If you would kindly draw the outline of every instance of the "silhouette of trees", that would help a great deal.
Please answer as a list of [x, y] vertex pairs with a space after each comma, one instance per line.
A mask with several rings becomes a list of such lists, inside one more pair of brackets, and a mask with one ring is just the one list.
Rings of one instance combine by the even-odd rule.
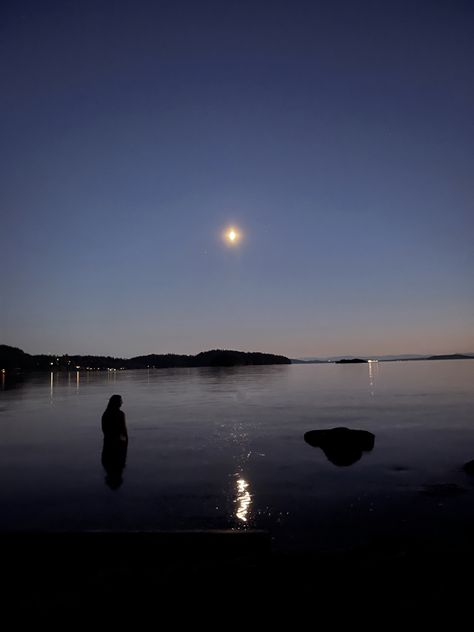
[[117, 369], [172, 368], [180, 367], [231, 366], [276, 364], [291, 364], [291, 360], [284, 356], [257, 352], [244, 352], [232, 350], [213, 350], [202, 352], [194, 356], [190, 355], [166, 354], [153, 354], [125, 359], [108, 356], [76, 355], [30, 355], [17, 348], [6, 345], [0, 345], [0, 369], [30, 371], [35, 370], [40, 371], [90, 369], [100, 370]]

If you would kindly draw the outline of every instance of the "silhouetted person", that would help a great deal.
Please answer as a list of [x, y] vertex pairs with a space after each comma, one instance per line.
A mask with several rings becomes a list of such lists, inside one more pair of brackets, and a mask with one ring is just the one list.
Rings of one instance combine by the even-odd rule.
[[117, 489], [123, 483], [122, 474], [126, 461], [128, 441], [128, 435], [126, 426], [125, 415], [120, 409], [122, 403], [122, 399], [120, 395], [113, 395], [110, 399], [107, 407], [102, 416], [102, 429], [104, 437], [102, 456], [102, 463], [107, 473], [106, 482], [111, 489]]
[[120, 395], [112, 395], [109, 400], [107, 407], [102, 416], [102, 429], [105, 440], [117, 440], [128, 442], [128, 435], [126, 426], [125, 415], [120, 409], [123, 403]]

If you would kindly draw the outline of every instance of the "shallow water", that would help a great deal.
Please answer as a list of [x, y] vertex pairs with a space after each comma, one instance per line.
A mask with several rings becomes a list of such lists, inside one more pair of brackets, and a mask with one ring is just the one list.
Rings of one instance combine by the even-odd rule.
[[[229, 368], [204, 368], [32, 375], [14, 384], [3, 378], [0, 393], [0, 530], [34, 530], [262, 528], [271, 531], [276, 548], [329, 550], [357, 546], [402, 533], [424, 537], [459, 537], [474, 521], [474, 481], [461, 470], [464, 463], [474, 458], [474, 360], [377, 363], [354, 365], [291, 365]], [[375, 447], [350, 466], [335, 466], [320, 448], [311, 447], [302, 439], [305, 431], [341, 426], [370, 431], [375, 435]], [[122, 394], [130, 435], [124, 472], [107, 476], [101, 461], [102, 439], [99, 422], [109, 396], [116, 393]]]

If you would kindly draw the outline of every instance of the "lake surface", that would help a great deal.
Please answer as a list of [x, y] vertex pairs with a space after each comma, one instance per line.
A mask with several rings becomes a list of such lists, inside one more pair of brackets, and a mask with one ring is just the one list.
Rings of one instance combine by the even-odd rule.
[[[331, 550], [360, 546], [403, 533], [411, 536], [461, 538], [474, 526], [474, 480], [462, 471], [462, 465], [474, 458], [474, 360], [378, 363], [354, 365], [292, 365], [43, 374], [32, 375], [13, 384], [3, 376], [0, 393], [0, 531], [48, 530], [52, 531], [79, 530], [256, 528], [270, 530], [276, 550]], [[342, 426], [370, 431], [375, 435], [375, 447], [350, 466], [336, 466], [320, 448], [312, 447], [302, 439], [306, 431]], [[100, 419], [110, 395], [122, 394], [129, 435], [125, 469], [108, 475], [101, 462], [102, 442]]]

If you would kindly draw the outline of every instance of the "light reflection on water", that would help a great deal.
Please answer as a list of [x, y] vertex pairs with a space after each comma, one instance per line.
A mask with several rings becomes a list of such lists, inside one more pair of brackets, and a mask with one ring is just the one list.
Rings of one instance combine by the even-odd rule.
[[[133, 528], [180, 529], [249, 527], [277, 529], [278, 533], [302, 541], [330, 538], [336, 533], [359, 534], [369, 515], [371, 525], [394, 508], [393, 524], [402, 519], [401, 502], [424, 507], [432, 522], [438, 524], [443, 510], [472, 511], [474, 487], [459, 468], [474, 457], [474, 429], [472, 424], [474, 361], [435, 361], [431, 362], [372, 363], [357, 365], [307, 365], [100, 372], [50, 373], [27, 376], [14, 387], [2, 373], [0, 416], [0, 529], [40, 528], [55, 529]], [[129, 434], [127, 461], [120, 486], [110, 489], [101, 461], [102, 447], [100, 419], [110, 395], [121, 393]], [[338, 426], [366, 430], [376, 435], [375, 448], [349, 467], [339, 469], [318, 449], [303, 441], [304, 432]], [[442, 501], [418, 494], [423, 489], [455, 489], [444, 484], [456, 485], [466, 492]]]
[[241, 522], [247, 523], [249, 516], [249, 508], [252, 502], [252, 498], [248, 488], [249, 488], [249, 483], [243, 478], [239, 477], [236, 481], [236, 500], [235, 498], [236, 508], [235, 515]]
[[376, 381], [379, 363], [377, 362], [368, 362], [369, 384], [369, 390], [371, 397], [375, 397]]

